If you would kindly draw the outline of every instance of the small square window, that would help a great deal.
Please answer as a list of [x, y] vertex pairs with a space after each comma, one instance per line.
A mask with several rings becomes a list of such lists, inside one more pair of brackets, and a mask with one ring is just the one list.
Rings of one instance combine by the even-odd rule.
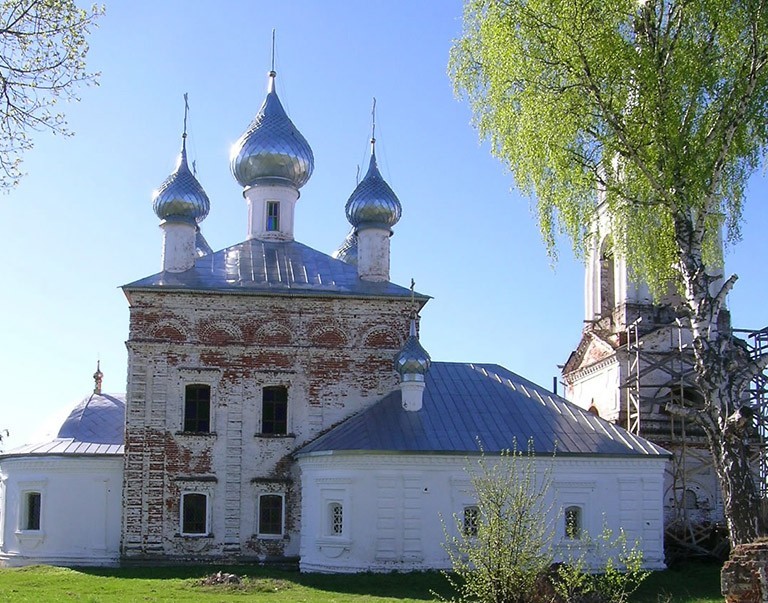
[[258, 528], [259, 534], [266, 535], [282, 535], [283, 531], [283, 496], [278, 494], [266, 494], [259, 497], [259, 524]]
[[276, 201], [267, 201], [266, 206], [267, 215], [266, 222], [266, 231], [278, 231], [280, 228], [279, 220], [280, 208], [280, 203]]
[[185, 395], [184, 432], [190, 432], [205, 433], [210, 432], [210, 407], [211, 389], [209, 385], [201, 384], [192, 384], [185, 387]]
[[40, 492], [27, 492], [24, 499], [24, 512], [23, 529], [38, 531], [41, 527], [41, 508], [42, 498]]
[[263, 388], [262, 407], [262, 434], [287, 435], [287, 388], [283, 386], [269, 386]]
[[208, 511], [207, 506], [208, 498], [205, 494], [195, 493], [187, 493], [182, 496], [182, 534], [191, 535], [204, 535], [208, 533], [207, 521]]
[[464, 507], [463, 512], [462, 525], [462, 529], [465, 536], [474, 537], [478, 536], [479, 512], [479, 508], [474, 505]]

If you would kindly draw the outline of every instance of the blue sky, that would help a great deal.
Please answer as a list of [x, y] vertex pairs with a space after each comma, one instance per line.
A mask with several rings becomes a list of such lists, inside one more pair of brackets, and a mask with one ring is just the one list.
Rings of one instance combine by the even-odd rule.
[[[0, 265], [0, 373], [5, 388], [0, 406], [0, 426], [11, 430], [5, 449], [24, 444], [89, 392], [97, 358], [101, 360], [106, 392], [125, 392], [128, 304], [119, 286], [159, 271], [161, 232], [151, 206], [151, 193], [173, 169], [180, 145], [184, 92], [188, 92], [190, 105], [188, 150], [211, 201], [211, 214], [201, 226], [212, 248], [219, 249], [245, 239], [246, 205], [228, 167], [228, 150], [257, 112], [265, 94], [273, 28], [277, 29], [277, 90], [288, 113], [314, 149], [315, 171], [296, 208], [296, 238], [317, 249], [331, 254], [348, 232], [343, 205], [355, 186], [356, 168], [367, 164], [372, 96], [377, 98], [377, 153], [382, 173], [402, 201], [403, 215], [392, 239], [392, 281], [405, 285], [414, 277], [418, 290], [433, 297], [422, 313], [422, 342], [434, 359], [498, 363], [547, 387], [580, 338], [583, 314], [583, 270], [564, 243], [554, 269], [541, 241], [529, 201], [518, 196], [511, 177], [478, 141], [467, 104], [455, 100], [446, 70], [450, 42], [460, 34], [462, 4], [459, 0], [315, 1], [136, 1], [111, 3], [90, 41], [89, 68], [101, 72], [100, 85], [83, 90], [81, 103], [65, 107], [75, 138], [38, 134], [24, 165], [27, 175], [18, 188], [0, 196], [0, 230], [7, 257]], [[735, 325], [757, 329], [768, 324], [762, 304], [767, 292], [762, 228], [766, 222], [765, 181], [759, 173], [749, 187], [742, 243], [727, 251], [727, 268], [741, 277], [730, 300]]]

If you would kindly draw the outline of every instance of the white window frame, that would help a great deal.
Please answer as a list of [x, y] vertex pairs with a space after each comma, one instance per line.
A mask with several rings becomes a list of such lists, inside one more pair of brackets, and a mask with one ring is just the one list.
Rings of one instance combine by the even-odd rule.
[[[315, 526], [316, 534], [316, 543], [320, 545], [348, 545], [352, 543], [353, 530], [352, 497], [350, 490], [354, 480], [348, 476], [339, 475], [332, 477], [323, 477], [316, 480], [319, 492], [319, 500], [314, 509], [313, 515], [317, 518], [318, 522]], [[332, 506], [336, 504], [340, 505], [342, 512], [342, 533], [333, 533], [332, 512]]]
[[[19, 495], [17, 507], [16, 528], [15, 534], [20, 537], [43, 538], [46, 523], [45, 518], [45, 508], [46, 488], [47, 480], [34, 480], [32, 481], [23, 481], [18, 483], [18, 489]], [[36, 493], [40, 495], [40, 516], [39, 529], [31, 530], [26, 528], [28, 521], [28, 495]]]
[[[184, 490], [180, 493], [179, 516], [179, 532], [181, 536], [192, 538], [208, 537], [211, 533], [211, 497], [209, 493], [192, 490]], [[203, 533], [193, 532], [184, 532], [184, 514], [185, 498], [189, 495], [196, 495], [205, 497], [205, 502], [206, 506], [205, 513], [205, 530]]]
[[[286, 505], [286, 497], [284, 492], [258, 492], [257, 497], [256, 522], [256, 529], [257, 537], [261, 539], [283, 539], [285, 535]], [[266, 496], [278, 496], [281, 500], [281, 525], [279, 534], [261, 532], [261, 515], [262, 497]]]
[[[600, 507], [595, 500], [596, 482], [557, 481], [553, 484], [558, 500], [559, 517], [556, 528], [557, 539], [565, 543], [575, 544], [581, 542], [585, 542], [585, 536], [588, 540], [590, 535], [595, 534], [599, 527], [596, 523], [594, 510]], [[567, 536], [565, 528], [565, 511], [570, 507], [578, 507], [581, 513], [580, 538], [576, 539]]]
[[[178, 422], [178, 435], [197, 436], [216, 436], [216, 412], [219, 384], [221, 376], [221, 369], [205, 367], [199, 368], [179, 368], [174, 386], [176, 388], [179, 407]], [[186, 410], [186, 389], [187, 385], [206, 385], [210, 387], [209, 415], [209, 432], [188, 432], [184, 430]]]

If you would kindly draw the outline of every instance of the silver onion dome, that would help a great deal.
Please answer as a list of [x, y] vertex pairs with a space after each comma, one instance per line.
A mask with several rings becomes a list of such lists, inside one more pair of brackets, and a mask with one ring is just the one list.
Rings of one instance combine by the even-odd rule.
[[398, 222], [401, 216], [402, 208], [396, 195], [382, 177], [377, 165], [374, 142], [372, 139], [372, 147], [370, 163], [367, 173], [357, 186], [348, 200], [345, 207], [347, 219], [355, 229], [368, 228], [390, 228]]
[[358, 257], [358, 240], [353, 227], [340, 246], [331, 256], [342, 261], [348, 264], [356, 266]]
[[411, 319], [410, 330], [409, 336], [402, 348], [395, 358], [395, 369], [404, 381], [424, 381], [424, 375], [428, 372], [431, 363], [431, 359], [429, 355], [419, 342], [416, 329], [416, 319]]
[[299, 189], [309, 180], [314, 168], [314, 158], [312, 150], [308, 143], [288, 117], [275, 91], [275, 71], [270, 71], [269, 76], [268, 93], [259, 111], [245, 132], [232, 147], [230, 158], [230, 165], [233, 176], [242, 187], [249, 187], [259, 184], [287, 184]]
[[172, 219], [192, 220], [197, 223], [201, 222], [208, 215], [210, 208], [209, 198], [196, 178], [190, 170], [187, 162], [186, 145], [186, 133], [182, 139], [182, 149], [174, 171], [160, 186], [153, 194], [153, 208], [156, 214], [161, 220]]

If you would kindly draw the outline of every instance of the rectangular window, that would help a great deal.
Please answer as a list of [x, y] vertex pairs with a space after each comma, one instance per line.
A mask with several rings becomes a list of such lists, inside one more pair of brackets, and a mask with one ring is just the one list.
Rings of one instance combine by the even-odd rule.
[[186, 385], [185, 392], [184, 432], [210, 432], [210, 403], [211, 389], [209, 385], [199, 384]]
[[266, 231], [278, 231], [280, 228], [279, 221], [280, 203], [276, 201], [268, 201], [266, 204], [267, 215], [266, 224]]
[[40, 530], [41, 524], [41, 493], [37, 492], [28, 492], [25, 496], [25, 504], [23, 530]]
[[263, 388], [262, 407], [262, 434], [286, 435], [288, 433], [287, 428], [287, 388], [283, 386], [269, 386]]
[[464, 507], [463, 511], [462, 526], [463, 532], [465, 536], [474, 537], [478, 536], [479, 508], [473, 505]]
[[182, 534], [191, 535], [204, 535], [208, 533], [207, 520], [207, 495], [198, 493], [187, 493], [182, 495]]
[[282, 535], [283, 531], [283, 496], [275, 494], [266, 494], [259, 497], [259, 524], [258, 528], [259, 534], [266, 535]]

